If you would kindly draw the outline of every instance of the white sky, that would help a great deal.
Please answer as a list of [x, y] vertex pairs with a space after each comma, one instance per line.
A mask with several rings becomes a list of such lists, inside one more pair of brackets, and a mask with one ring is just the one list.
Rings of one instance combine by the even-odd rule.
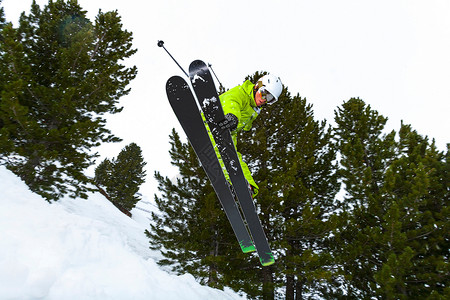
[[[316, 117], [332, 123], [336, 107], [352, 97], [359, 97], [389, 119], [386, 129], [398, 131], [401, 119], [422, 134], [435, 139], [439, 149], [444, 151], [449, 140], [450, 83], [450, 0], [320, 0], [258, 1], [226, 0], [166, 0], [162, 1], [114, 0], [78, 0], [81, 5], [92, 21], [100, 8], [104, 11], [119, 10], [125, 29], [134, 33], [134, 45], [139, 51], [128, 63], [138, 66], [139, 76], [131, 83], [132, 93], [121, 101], [125, 108], [123, 112], [109, 118], [109, 126], [115, 134], [124, 139], [123, 143], [103, 146], [99, 150], [102, 157], [114, 157], [128, 143], [135, 142], [142, 147], [145, 160], [148, 164], [148, 181], [141, 191], [151, 198], [157, 184], [153, 181], [153, 171], [157, 170], [170, 177], [177, 173], [170, 165], [168, 136], [173, 127], [182, 132], [166, 98], [165, 82], [171, 75], [184, 75], [162, 48], [157, 47], [157, 40], [165, 40], [165, 46], [186, 70], [193, 59], [201, 59], [211, 64], [222, 83], [229, 88], [241, 83], [246, 75], [263, 70], [280, 76], [292, 95], [299, 94], [313, 104]], [[32, 0], [3, 0], [6, 19], [16, 24], [21, 11], [29, 11]], [[41, 7], [49, 1], [37, 0]]]

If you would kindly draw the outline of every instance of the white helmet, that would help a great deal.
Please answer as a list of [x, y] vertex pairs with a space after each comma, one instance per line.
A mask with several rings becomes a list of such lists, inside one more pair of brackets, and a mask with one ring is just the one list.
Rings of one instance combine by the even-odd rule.
[[282, 92], [283, 87], [280, 78], [275, 76], [276, 75], [269, 74], [265, 75], [259, 79], [257, 85], [260, 89], [263, 85], [267, 91], [274, 96], [274, 100], [269, 102], [268, 100], [268, 104], [272, 104], [276, 102], [281, 94]]

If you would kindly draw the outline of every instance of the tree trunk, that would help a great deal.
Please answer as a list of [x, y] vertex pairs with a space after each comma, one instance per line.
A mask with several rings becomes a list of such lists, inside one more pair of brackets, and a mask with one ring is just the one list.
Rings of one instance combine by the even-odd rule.
[[287, 275], [286, 278], [286, 300], [294, 300], [294, 275]]
[[114, 202], [111, 198], [106, 191], [97, 184], [95, 184], [95, 185], [100, 193], [106, 198], [117, 208], [123, 213], [129, 217], [132, 218], [132, 216], [131, 212], [130, 212], [122, 207], [122, 206]]
[[262, 269], [263, 277], [263, 299], [266, 300], [273, 300], [275, 297], [273, 279], [272, 267], [265, 267]]
[[303, 288], [304, 284], [303, 280], [298, 280], [297, 278], [297, 282], [295, 284], [296, 293], [295, 294], [295, 300], [302, 300], [303, 298]]
[[[218, 283], [217, 282], [217, 274], [218, 272], [216, 263], [212, 262], [209, 265], [209, 271], [208, 286], [216, 288]], [[218, 256], [219, 249], [218, 234], [217, 229], [216, 231], [212, 225], [210, 229], [215, 231], [215, 237], [211, 244], [211, 249], [210, 254], [213, 258]]]

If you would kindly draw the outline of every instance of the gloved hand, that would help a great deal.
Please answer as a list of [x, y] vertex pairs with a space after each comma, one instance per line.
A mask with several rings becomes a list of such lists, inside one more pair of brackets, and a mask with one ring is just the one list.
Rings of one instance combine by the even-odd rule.
[[233, 114], [231, 113], [229, 113], [225, 115], [225, 119], [223, 121], [219, 122], [219, 127], [223, 130], [228, 129], [231, 131], [232, 131], [236, 130], [239, 121], [237, 117]]

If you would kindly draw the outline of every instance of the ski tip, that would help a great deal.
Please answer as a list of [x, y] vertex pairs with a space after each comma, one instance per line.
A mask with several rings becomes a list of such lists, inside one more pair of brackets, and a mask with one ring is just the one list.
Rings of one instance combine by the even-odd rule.
[[177, 89], [184, 88], [188, 87], [188, 85], [184, 79], [181, 77], [176, 75], [169, 78], [166, 83], [166, 92], [169, 94], [173, 94], [175, 93]]
[[207, 70], [208, 68], [205, 62], [201, 60], [197, 59], [192, 62], [191, 63], [189, 67], [189, 73], [190, 77], [191, 77], [196, 74], [199, 70]]
[[191, 65], [195, 66], [193, 65], [196, 65], [206, 66], [206, 64], [203, 60], [197, 59], [193, 61], [192, 60]]

